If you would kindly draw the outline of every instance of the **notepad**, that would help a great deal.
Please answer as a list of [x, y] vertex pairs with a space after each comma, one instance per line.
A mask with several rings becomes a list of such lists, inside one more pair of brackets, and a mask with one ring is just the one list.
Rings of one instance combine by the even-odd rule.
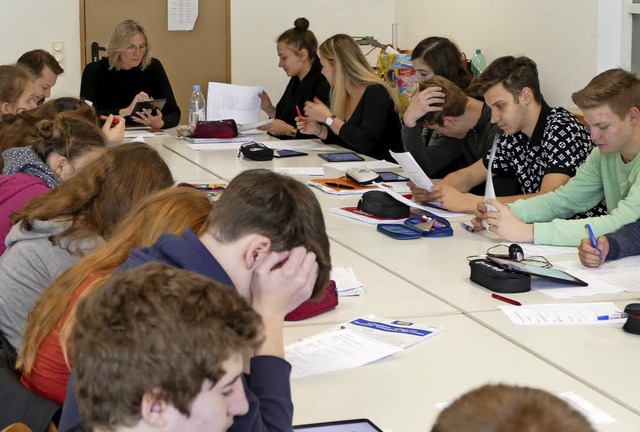
[[[369, 190], [377, 189], [375, 186], [362, 186], [343, 177], [338, 178], [331, 178], [311, 179], [307, 184], [330, 194], [343, 195], [359, 195]], [[339, 185], [348, 186], [345, 188], [343, 187], [333, 186], [326, 183], [334, 183]]]

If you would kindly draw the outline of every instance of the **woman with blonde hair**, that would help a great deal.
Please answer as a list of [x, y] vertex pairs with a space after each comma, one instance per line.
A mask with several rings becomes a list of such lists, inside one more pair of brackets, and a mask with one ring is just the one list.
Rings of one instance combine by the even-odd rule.
[[60, 404], [64, 401], [72, 362], [69, 337], [74, 327], [76, 305], [79, 300], [91, 294], [107, 279], [111, 272], [125, 262], [131, 249], [147, 247], [153, 244], [162, 233], [170, 233], [180, 236], [185, 228], [189, 228], [199, 235], [203, 232], [212, 204], [204, 193], [195, 189], [178, 187], [165, 190], [152, 195], [135, 207], [127, 218], [121, 223], [111, 239], [106, 245], [85, 257], [66, 271], [47, 288], [29, 315], [23, 344], [19, 354], [17, 365], [23, 372], [21, 380], [25, 386], [43, 397]]
[[[176, 127], [180, 119], [180, 110], [177, 104], [167, 75], [160, 61], [152, 57], [147, 32], [140, 22], [133, 20], [125, 20], [118, 24], [112, 34], [107, 47], [107, 56], [95, 62], [87, 64], [82, 75], [80, 94], [86, 100], [91, 102], [99, 115], [115, 114], [125, 117], [130, 116], [134, 122], [156, 129]], [[147, 101], [152, 99], [166, 99], [165, 107], [154, 112], [147, 110], [132, 112], [137, 102]]]
[[92, 161], [72, 177], [48, 194], [32, 199], [23, 210], [13, 215], [14, 225], [6, 238], [7, 249], [0, 259], [0, 331], [15, 349], [20, 348], [28, 313], [43, 292], [55, 278], [85, 255], [99, 247], [110, 237], [121, 220], [125, 218], [133, 206], [152, 193], [171, 186], [173, 181], [169, 168], [156, 151], [148, 146], [132, 143], [108, 149], [103, 156]]
[[305, 117], [297, 117], [297, 126], [303, 133], [316, 135], [328, 143], [335, 143], [347, 148], [378, 159], [391, 159], [389, 150], [402, 152], [401, 128], [398, 110], [400, 106], [395, 91], [385, 82], [374, 73], [354, 39], [346, 34], [337, 34], [323, 42], [319, 48], [319, 55], [322, 66], [322, 72], [331, 86], [330, 107], [318, 100], [305, 103]]

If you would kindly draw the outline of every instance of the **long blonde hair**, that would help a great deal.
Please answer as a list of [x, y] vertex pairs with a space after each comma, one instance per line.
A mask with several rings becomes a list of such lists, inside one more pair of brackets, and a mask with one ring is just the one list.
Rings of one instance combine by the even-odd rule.
[[[68, 305], [79, 285], [95, 273], [102, 272], [86, 289], [78, 300], [90, 294], [103, 283], [113, 270], [125, 262], [132, 248], [148, 247], [155, 242], [160, 235], [167, 232], [180, 235], [187, 226], [198, 234], [204, 231], [212, 205], [203, 192], [189, 188], [170, 188], [154, 194], [138, 204], [120, 225], [110, 241], [104, 246], [85, 257], [63, 273], [44, 292], [29, 315], [23, 343], [16, 365], [26, 373], [30, 373], [36, 360], [39, 348], [44, 339], [55, 330], [65, 313]], [[65, 359], [69, 365], [68, 351], [69, 346], [68, 341], [75, 322], [75, 305], [60, 331], [60, 343]]]
[[351, 36], [344, 34], [336, 34], [322, 43], [319, 48], [319, 54], [334, 65], [334, 83], [331, 89], [330, 98], [332, 111], [338, 118], [346, 119], [347, 100], [348, 96], [346, 89], [348, 81], [355, 85], [364, 86], [378, 84], [383, 85], [387, 91], [395, 106], [396, 111], [399, 111], [401, 106], [395, 92], [386, 82], [376, 75], [364, 56], [360, 48]]
[[146, 30], [139, 21], [129, 19], [121, 22], [117, 25], [112, 34], [107, 47], [107, 57], [109, 61], [109, 69], [121, 70], [120, 53], [125, 50], [134, 36], [139, 33], [143, 35], [145, 40], [146, 49], [140, 65], [142, 71], [151, 63], [151, 51], [148, 36]]

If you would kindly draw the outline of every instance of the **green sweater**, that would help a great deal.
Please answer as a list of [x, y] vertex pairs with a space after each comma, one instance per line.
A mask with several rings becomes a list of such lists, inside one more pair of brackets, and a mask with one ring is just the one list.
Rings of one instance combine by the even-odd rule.
[[[619, 153], [609, 154], [602, 154], [599, 149], [595, 148], [578, 170], [575, 176], [564, 185], [552, 192], [525, 200], [519, 200], [509, 206], [522, 221], [534, 224], [534, 243], [539, 244], [577, 246], [586, 235], [584, 225], [590, 224], [596, 237], [618, 230], [624, 225], [640, 219], [640, 155], [635, 157], [633, 161], [625, 164]], [[608, 215], [578, 220], [567, 220], [563, 219], [592, 208], [604, 197], [606, 201]]]

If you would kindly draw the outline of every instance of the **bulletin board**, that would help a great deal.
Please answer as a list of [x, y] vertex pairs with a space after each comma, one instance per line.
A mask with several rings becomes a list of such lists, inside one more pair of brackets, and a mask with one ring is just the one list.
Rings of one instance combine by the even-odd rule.
[[[212, 81], [229, 83], [231, 78], [230, 67], [230, 0], [199, 0], [199, 14], [193, 31], [168, 31], [167, 0], [80, 0], [80, 31], [82, 67], [91, 61], [91, 43], [95, 41], [101, 46], [106, 46], [113, 30], [118, 23], [126, 19], [135, 19], [141, 22], [147, 30], [153, 56], [161, 61], [169, 77], [178, 104], [182, 113], [181, 124], [186, 123], [188, 114], [188, 101], [194, 84], [199, 84], [206, 96], [207, 82]], [[103, 50], [99, 56], [107, 55]]]

